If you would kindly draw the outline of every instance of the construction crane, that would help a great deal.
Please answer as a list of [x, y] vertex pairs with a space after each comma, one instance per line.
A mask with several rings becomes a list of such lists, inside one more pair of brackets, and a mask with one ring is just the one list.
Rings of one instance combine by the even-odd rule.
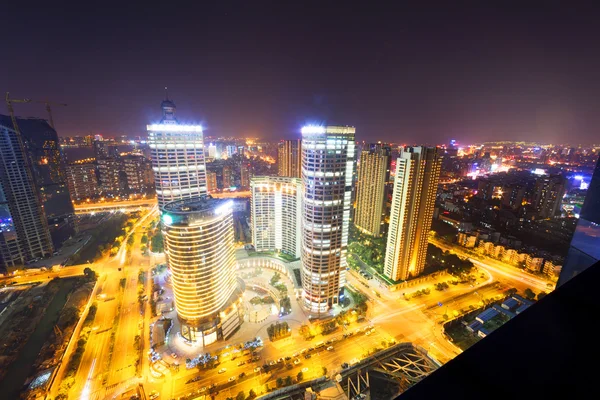
[[13, 126], [18, 135], [21, 136], [21, 132], [20, 131], [14, 114], [14, 110], [12, 104], [15, 103], [30, 103], [32, 99], [11, 99], [9, 93], [10, 92], [6, 92], [6, 96], [5, 98], [10, 117], [13, 124]]
[[44, 101], [36, 100], [33, 102], [37, 103], [41, 103], [45, 104], [49, 119], [50, 126], [54, 129], [54, 124], [52, 115], [52, 111], [50, 105], [67, 106], [67, 104], [63, 103], [56, 103], [46, 100]]

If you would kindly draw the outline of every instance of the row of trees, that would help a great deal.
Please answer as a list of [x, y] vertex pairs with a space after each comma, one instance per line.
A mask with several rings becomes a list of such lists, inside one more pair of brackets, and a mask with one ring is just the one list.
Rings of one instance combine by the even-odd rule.
[[277, 322], [271, 325], [267, 328], [267, 332], [270, 340], [273, 341], [287, 337], [291, 336], [291, 330], [287, 322]]

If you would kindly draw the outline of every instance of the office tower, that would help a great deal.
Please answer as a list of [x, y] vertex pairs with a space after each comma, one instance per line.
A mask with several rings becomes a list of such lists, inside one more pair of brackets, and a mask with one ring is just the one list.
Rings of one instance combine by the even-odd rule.
[[252, 236], [254, 246], [257, 252], [267, 251], [271, 252], [276, 251], [285, 253], [294, 257], [300, 257], [301, 251], [302, 195], [302, 180], [298, 178], [282, 177], [253, 177], [250, 184], [251, 192], [251, 214]]
[[0, 268], [4, 269], [24, 264], [30, 260], [51, 255], [53, 251], [52, 241], [40, 198], [35, 186], [32, 172], [21, 135], [14, 128], [11, 120], [8, 124], [4, 118], [0, 120]]
[[216, 172], [212, 171], [207, 171], [207, 189], [208, 193], [213, 193], [217, 191], [218, 190], [217, 181], [217, 176]]
[[428, 241], [428, 236], [431, 226], [439, 177], [441, 168], [441, 159], [438, 148], [424, 147], [407, 147], [402, 149], [396, 163], [396, 170], [392, 200], [384, 268], [384, 274], [393, 281], [404, 280], [418, 275], [424, 270]]
[[600, 158], [597, 162], [580, 214], [574, 234], [572, 238], [570, 247], [559, 277], [558, 287], [600, 260]]
[[390, 172], [391, 154], [391, 150], [389, 146], [378, 143], [371, 145], [360, 153], [360, 159], [358, 169], [358, 177], [356, 185], [356, 208], [354, 218], [354, 223], [357, 229], [366, 234], [378, 237], [384, 233], [384, 222], [386, 211], [385, 204], [387, 200], [387, 191]]
[[[58, 247], [76, 232], [74, 211], [66, 182], [65, 161], [60, 149], [59, 140], [56, 130], [50, 126], [46, 120], [35, 118], [16, 118], [18, 127], [28, 160], [27, 162], [31, 169], [31, 173], [36, 190], [40, 198], [42, 208], [46, 217], [54, 247]], [[12, 128], [12, 122], [10, 116], [0, 116], [0, 124]]]
[[302, 272], [303, 302], [306, 309], [314, 313], [323, 313], [339, 302], [343, 294], [343, 288], [345, 284], [346, 260], [355, 158], [355, 128], [339, 126], [307, 126], [302, 129], [302, 178], [304, 189], [303, 200], [302, 249]]
[[232, 170], [230, 166], [229, 165], [225, 165], [222, 169], [222, 179], [223, 189], [226, 190], [234, 186], [233, 184], [234, 182], [232, 175]]
[[232, 208], [233, 201], [214, 199], [209, 196], [203, 196], [198, 198], [180, 200], [168, 203], [162, 207], [162, 228], [167, 262], [170, 268], [177, 313], [181, 326], [181, 335], [185, 340], [205, 346], [220, 339], [226, 339], [242, 324], [241, 292], [235, 274], [235, 250]]
[[90, 163], [74, 163], [66, 167], [67, 184], [72, 200], [77, 201], [81, 201], [94, 198], [99, 195], [100, 192], [97, 178], [95, 165]]
[[560, 213], [561, 205], [565, 189], [566, 179], [561, 175], [554, 175], [550, 176], [541, 176], [536, 181], [534, 190], [533, 203], [537, 210], [540, 218], [553, 218]]
[[146, 185], [147, 182], [146, 173], [147, 164], [145, 158], [141, 155], [133, 154], [122, 157], [122, 167], [125, 174], [127, 183], [126, 184], [128, 193], [136, 193], [134, 194], [146, 193], [149, 189]]
[[121, 196], [126, 194], [127, 190], [127, 176], [123, 169], [123, 160], [112, 158], [104, 158], [96, 160], [98, 172], [99, 186], [103, 195], [116, 196]]
[[278, 176], [301, 178], [302, 163], [301, 156], [302, 153], [301, 148], [301, 140], [283, 140], [278, 145]]
[[250, 171], [250, 166], [247, 162], [243, 162], [241, 163], [240, 172], [240, 184], [243, 189], [248, 189], [250, 186], [250, 180], [251, 176]]
[[168, 202], [181, 199], [198, 197], [207, 193], [206, 176], [202, 127], [198, 125], [187, 125], [179, 124], [175, 116], [176, 105], [168, 98], [160, 104], [163, 111], [163, 117], [159, 124], [148, 125], [149, 144], [155, 178], [156, 193], [159, 207], [163, 207]]

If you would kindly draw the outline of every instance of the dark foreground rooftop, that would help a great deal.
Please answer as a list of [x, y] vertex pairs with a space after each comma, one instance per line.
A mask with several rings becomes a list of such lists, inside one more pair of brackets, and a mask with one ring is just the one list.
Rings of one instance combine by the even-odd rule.
[[600, 398], [600, 386], [598, 382], [600, 347], [600, 333], [597, 322], [600, 312], [600, 263], [597, 263], [527, 309], [491, 334], [399, 396], [399, 400], [424, 399], [488, 399], [492, 398], [513, 399], [579, 399]]

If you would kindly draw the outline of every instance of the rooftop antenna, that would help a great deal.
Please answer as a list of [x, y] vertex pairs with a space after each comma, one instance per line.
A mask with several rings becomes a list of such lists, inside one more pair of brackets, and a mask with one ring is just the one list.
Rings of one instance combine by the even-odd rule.
[[166, 85], [165, 88], [166, 100], [168, 100], [168, 88]]

